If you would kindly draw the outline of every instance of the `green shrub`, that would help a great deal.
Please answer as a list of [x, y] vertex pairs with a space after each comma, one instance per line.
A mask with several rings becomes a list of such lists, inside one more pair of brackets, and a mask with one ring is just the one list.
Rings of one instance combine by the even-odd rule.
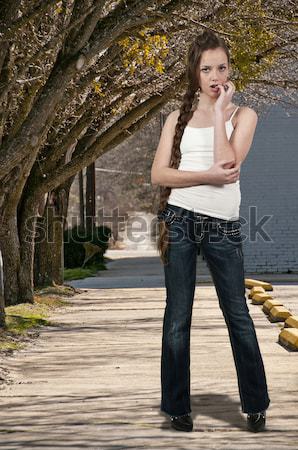
[[103, 250], [90, 258], [84, 267], [88, 267], [96, 265], [101, 265], [103, 262], [103, 255], [108, 247], [108, 242], [112, 232], [110, 228], [106, 226], [102, 226], [94, 227], [93, 233], [85, 233], [80, 227], [76, 226], [64, 231], [64, 268], [73, 268], [82, 267], [85, 259], [85, 250], [83, 244], [85, 242], [90, 242], [100, 247]]

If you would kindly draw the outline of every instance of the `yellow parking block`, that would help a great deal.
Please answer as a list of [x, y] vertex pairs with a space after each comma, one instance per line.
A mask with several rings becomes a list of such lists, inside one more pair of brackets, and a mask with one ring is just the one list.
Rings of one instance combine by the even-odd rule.
[[258, 280], [245, 278], [245, 287], [250, 288], [254, 287], [255, 286], [260, 286], [264, 288], [265, 290], [269, 290], [269, 291], [273, 290], [273, 286], [270, 283]]
[[253, 295], [252, 300], [252, 304], [263, 304], [266, 300], [274, 298], [269, 294], [263, 293], [257, 293]]
[[285, 322], [284, 327], [288, 327], [297, 328], [298, 330], [298, 316], [296, 316], [292, 315], [288, 317]]
[[248, 298], [252, 298], [255, 293], [265, 293], [265, 289], [261, 286], [253, 286], [250, 291], [249, 296], [248, 294]]
[[286, 320], [291, 314], [291, 313], [288, 309], [283, 306], [275, 306], [271, 308], [269, 312], [269, 317], [271, 321], [276, 322], [282, 322]]
[[283, 328], [279, 335], [279, 342], [292, 350], [297, 351], [298, 351], [298, 329], [296, 328]]
[[264, 302], [262, 309], [264, 313], [269, 314], [270, 309], [275, 306], [283, 306], [283, 303], [279, 300], [273, 300], [269, 299]]

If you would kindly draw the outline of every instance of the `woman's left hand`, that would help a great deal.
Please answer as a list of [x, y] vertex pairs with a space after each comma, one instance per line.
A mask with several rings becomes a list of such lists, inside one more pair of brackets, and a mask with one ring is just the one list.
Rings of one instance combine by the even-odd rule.
[[224, 86], [219, 84], [220, 94], [218, 98], [215, 103], [215, 109], [222, 110], [220, 111], [225, 111], [226, 107], [230, 104], [232, 97], [235, 91], [235, 86], [233, 82], [229, 80], [223, 84], [228, 87], [226, 91], [225, 92]]

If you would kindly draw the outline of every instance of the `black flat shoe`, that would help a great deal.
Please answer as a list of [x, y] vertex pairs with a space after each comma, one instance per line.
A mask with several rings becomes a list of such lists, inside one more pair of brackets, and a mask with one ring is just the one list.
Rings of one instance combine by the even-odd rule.
[[193, 421], [191, 416], [190, 413], [185, 415], [179, 416], [170, 416], [171, 422], [171, 427], [177, 430], [182, 431], [186, 431], [188, 432], [193, 430]]
[[265, 429], [266, 417], [266, 411], [262, 411], [258, 413], [251, 413], [247, 415], [247, 422], [248, 430], [254, 432], [259, 432], [264, 430]]

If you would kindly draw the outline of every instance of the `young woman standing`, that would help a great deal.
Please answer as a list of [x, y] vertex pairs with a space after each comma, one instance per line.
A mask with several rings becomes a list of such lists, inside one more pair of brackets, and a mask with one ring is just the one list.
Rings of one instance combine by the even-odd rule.
[[151, 171], [151, 182], [162, 186], [158, 216], [159, 224], [158, 247], [164, 267], [166, 290], [167, 295], [163, 326], [161, 365], [161, 410], [170, 416], [172, 428], [190, 432], [193, 428], [190, 399], [190, 332], [196, 276], [196, 262], [198, 251], [202, 249], [213, 280], [223, 315], [228, 329], [237, 375], [242, 411], [247, 414], [248, 429], [255, 432], [265, 429], [266, 410], [270, 404], [263, 362], [253, 322], [246, 302], [241, 227], [239, 213], [241, 197], [239, 181], [240, 167], [251, 146], [257, 122], [257, 115], [252, 108], [245, 106], [239, 107], [231, 102], [236, 87], [229, 79], [231, 67], [229, 50], [224, 40], [211, 31], [206, 30], [194, 40], [188, 51], [187, 76], [187, 88], [181, 107], [168, 115], [163, 128]]

